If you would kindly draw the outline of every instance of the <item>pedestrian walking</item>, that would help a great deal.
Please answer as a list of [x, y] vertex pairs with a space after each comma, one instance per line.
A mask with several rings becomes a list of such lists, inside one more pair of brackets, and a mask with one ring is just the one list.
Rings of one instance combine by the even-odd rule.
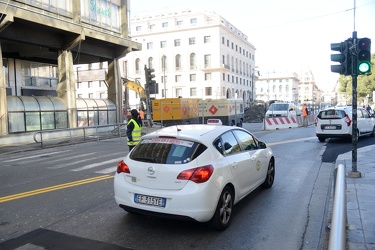
[[308, 125], [308, 114], [309, 112], [306, 104], [304, 104], [302, 108], [302, 113], [303, 123], [303, 127], [307, 127]]
[[141, 136], [142, 129], [142, 125], [139, 120], [140, 120], [138, 111], [135, 109], [134, 109], [130, 111], [131, 115], [127, 125], [127, 133], [126, 131], [127, 137], [127, 144], [129, 148], [129, 152], [139, 143]]

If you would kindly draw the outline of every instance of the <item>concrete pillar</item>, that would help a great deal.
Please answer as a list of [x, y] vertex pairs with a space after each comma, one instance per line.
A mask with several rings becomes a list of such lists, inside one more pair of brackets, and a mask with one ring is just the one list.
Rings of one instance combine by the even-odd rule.
[[76, 93], [76, 80], [74, 75], [73, 62], [73, 57], [71, 51], [66, 50], [64, 51], [59, 51], [58, 60], [59, 81], [57, 87], [57, 93], [58, 97], [62, 98], [67, 106], [69, 128], [73, 128], [77, 127], [77, 116]]
[[114, 60], [108, 62], [108, 73], [106, 81], [107, 81], [108, 85], [108, 99], [112, 100], [115, 103], [117, 107], [117, 121], [118, 123], [122, 123], [124, 118], [123, 115], [122, 105], [123, 99], [122, 89], [122, 84], [119, 67], [118, 66], [118, 60], [116, 59], [112, 59]]
[[6, 83], [5, 76], [3, 68], [3, 60], [2, 55], [1, 42], [0, 44], [0, 135], [6, 135], [7, 133], [7, 109], [6, 90]]

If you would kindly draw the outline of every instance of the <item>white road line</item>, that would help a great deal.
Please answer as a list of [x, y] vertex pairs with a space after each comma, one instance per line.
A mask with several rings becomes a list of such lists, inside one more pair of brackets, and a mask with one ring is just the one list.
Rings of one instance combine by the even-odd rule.
[[316, 135], [315, 137], [309, 137], [296, 139], [285, 141], [276, 142], [270, 143], [266, 143], [267, 146], [271, 146], [281, 144], [290, 143], [300, 141], [315, 139], [317, 139]]
[[[94, 152], [90, 153], [84, 154], [72, 156], [68, 156], [70, 160], [83, 157], [89, 156], [95, 154], [97, 154], [97, 152]], [[60, 157], [59, 159], [51, 160], [48, 161], [48, 163], [56, 162], [61, 161]], [[55, 167], [48, 167], [53, 169]], [[63, 157], [67, 157], [65, 156], [60, 156]]]
[[60, 154], [64, 152], [69, 152], [73, 150], [67, 150], [65, 151], [61, 151], [49, 153], [36, 155], [25, 157], [9, 160], [3, 161], [4, 162], [9, 162], [20, 161], [22, 160], [35, 158], [45, 156], [57, 154]]
[[78, 168], [70, 170], [71, 171], [81, 171], [93, 168], [107, 164], [112, 163], [118, 162], [123, 158], [117, 158], [119, 159], [114, 159], [102, 162], [91, 164]]
[[94, 172], [96, 173], [101, 174], [108, 174], [113, 173], [117, 171], [117, 166], [112, 167], [108, 168], [98, 171]]

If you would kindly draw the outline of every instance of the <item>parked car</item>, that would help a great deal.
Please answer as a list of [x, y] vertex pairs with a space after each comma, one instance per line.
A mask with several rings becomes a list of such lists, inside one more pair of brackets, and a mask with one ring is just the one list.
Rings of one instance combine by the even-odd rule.
[[114, 186], [115, 200], [126, 212], [146, 214], [170, 218], [194, 220], [200, 222], [207, 222], [220, 230], [227, 228], [231, 222], [233, 206], [251, 192], [260, 186], [264, 188], [269, 188], [274, 184], [275, 170], [275, 158], [271, 149], [249, 132], [239, 127], [206, 125], [183, 125], [166, 127], [142, 137], [140, 143], [127, 155], [118, 164], [117, 172], [114, 179]]
[[[345, 138], [352, 139], [352, 106], [345, 106], [343, 107], [331, 107], [324, 110], [320, 111], [315, 121], [316, 131], [316, 135], [320, 142], [324, 142], [326, 138]], [[357, 107], [357, 134], [356, 132], [357, 137], [366, 135], [375, 136], [375, 118], [365, 109], [361, 107]]]
[[297, 106], [293, 103], [283, 103], [275, 102], [270, 105], [266, 113], [266, 117], [284, 117], [295, 116], [298, 114], [298, 110]]

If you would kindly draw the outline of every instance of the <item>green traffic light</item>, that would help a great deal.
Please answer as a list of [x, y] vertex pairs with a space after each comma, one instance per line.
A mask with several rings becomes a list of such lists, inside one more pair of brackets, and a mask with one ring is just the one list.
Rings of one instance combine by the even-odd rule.
[[370, 72], [371, 67], [369, 63], [367, 62], [362, 62], [358, 64], [358, 70], [359, 72], [357, 73], [361, 74], [365, 74], [369, 72]]

